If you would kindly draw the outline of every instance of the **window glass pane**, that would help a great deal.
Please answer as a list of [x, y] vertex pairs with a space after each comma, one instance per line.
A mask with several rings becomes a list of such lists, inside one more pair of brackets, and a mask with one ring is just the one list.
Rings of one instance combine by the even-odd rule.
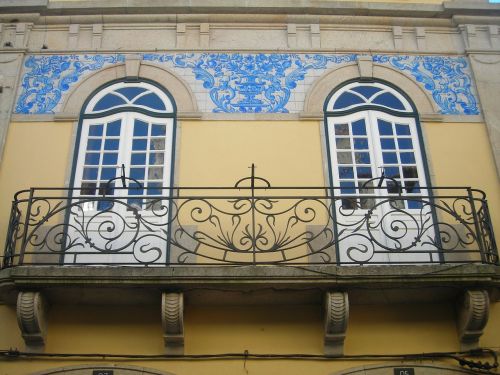
[[89, 139], [87, 145], [87, 150], [99, 151], [101, 148], [101, 140], [99, 139]]
[[99, 191], [99, 195], [107, 195], [105, 196], [113, 195], [114, 193], [114, 183], [109, 183], [109, 185], [107, 181], [102, 181], [100, 182]]
[[142, 199], [136, 198], [131, 198], [127, 200], [129, 207], [127, 207], [127, 211], [137, 210], [141, 210], [142, 209], [143, 201]]
[[165, 139], [161, 138], [155, 138], [150, 140], [150, 150], [164, 150], [165, 148]]
[[403, 124], [396, 124], [396, 133], [399, 135], [411, 135], [410, 130], [410, 129], [409, 125]]
[[148, 124], [140, 120], [137, 120], [136, 118], [134, 125], [134, 130], [133, 135], [136, 136], [147, 136], [148, 134]]
[[352, 123], [352, 129], [353, 135], [366, 135], [366, 128], [365, 121], [363, 118]]
[[343, 179], [348, 178], [354, 178], [354, 172], [352, 167], [340, 167], [338, 168], [339, 172], [339, 178]]
[[149, 164], [152, 165], [163, 165], [164, 163], [164, 153], [151, 153], [149, 157]]
[[[104, 199], [105, 200], [100, 200], [97, 205], [97, 209], [101, 211], [103, 210], [110, 209], [113, 207], [113, 201]], [[109, 195], [113, 195], [111, 194], [106, 194]]]
[[153, 180], [151, 179], [158, 180], [163, 178], [163, 167], [150, 167], [148, 171], [148, 179]]
[[93, 111], [100, 111], [113, 108], [119, 106], [125, 105], [126, 103], [122, 98], [112, 93], [108, 93], [110, 94], [107, 94], [97, 102], [93, 109]]
[[146, 153], [135, 153], [131, 155], [131, 164], [134, 165], [145, 165], [146, 163]]
[[357, 95], [347, 92], [343, 92], [345, 93], [341, 94], [334, 104], [333, 110], [340, 110], [356, 104], [363, 104], [366, 102], [362, 98]]
[[405, 181], [405, 189], [407, 193], [413, 194], [420, 193], [420, 185], [418, 181]]
[[103, 165], [116, 165], [118, 160], [118, 154], [116, 153], [104, 153], [103, 156]]
[[386, 164], [397, 164], [398, 162], [397, 155], [396, 153], [388, 152], [383, 152], [383, 162]]
[[382, 149], [387, 150], [395, 149], [395, 143], [393, 138], [383, 138], [380, 140]]
[[410, 209], [421, 209], [423, 207], [423, 203], [421, 201], [415, 200], [408, 200], [407, 202], [409, 210]]
[[393, 194], [399, 194], [400, 190], [401, 190], [400, 187], [399, 183], [396, 183], [392, 181], [388, 181], [387, 184], [388, 193]]
[[144, 189], [138, 185], [133, 183], [129, 185], [128, 190], [128, 194], [133, 195], [144, 195]]
[[142, 150], [146, 150], [147, 148], [147, 139], [134, 139], [133, 142], [132, 146], [132, 150], [137, 151]]
[[89, 128], [89, 136], [102, 136], [103, 132], [103, 125], [101, 124], [97, 124], [99, 125], [90, 125]]
[[408, 166], [410, 167], [403, 167], [403, 176], [406, 178], [418, 178], [418, 176], [417, 167], [413, 166]]
[[88, 165], [98, 165], [99, 163], [100, 158], [100, 154], [98, 153], [86, 153], [85, 160], [85, 164]]
[[160, 124], [153, 124], [152, 127], [151, 135], [154, 136], [162, 136], [166, 135], [166, 125]]
[[354, 148], [357, 149], [368, 149], [368, 139], [366, 138], [355, 138], [354, 141]]
[[344, 182], [340, 182], [341, 192], [343, 194], [355, 194], [355, 184], [354, 182], [346, 181], [342, 181]]
[[338, 135], [349, 135], [349, 128], [348, 124], [335, 124], [335, 134]]
[[105, 150], [118, 150], [119, 148], [119, 140], [117, 139], [106, 139], [104, 147]]
[[373, 183], [373, 181], [359, 181], [358, 188], [359, 186], [359, 193], [362, 194], [374, 194]]
[[342, 201], [342, 208], [344, 209], [351, 210], [355, 210], [357, 207], [357, 200], [354, 198], [344, 198], [340, 201]]
[[337, 155], [338, 163], [341, 164], [352, 164], [352, 157], [351, 152], [338, 152]]
[[134, 101], [134, 105], [138, 105], [145, 106], [152, 109], [161, 111], [165, 111], [166, 109], [165, 105], [161, 99], [154, 93], [150, 93], [140, 97], [140, 98]]
[[162, 185], [161, 182], [153, 182], [148, 184], [147, 194], [150, 195], [161, 195], [162, 193], [162, 188], [161, 190]]
[[401, 149], [412, 149], [413, 147], [412, 140], [408, 138], [398, 138], [398, 147]]
[[368, 99], [376, 93], [382, 90], [380, 88], [372, 86], [358, 86], [356, 87], [349, 89], [358, 93], [359, 93], [365, 97], [367, 99]]
[[116, 168], [103, 168], [101, 174], [101, 179], [104, 180], [108, 180], [112, 179], [116, 177]]
[[400, 178], [400, 171], [399, 167], [388, 167], [384, 168], [384, 173], [386, 177], [391, 178]]
[[371, 167], [357, 167], [357, 177], [360, 178], [364, 178], [368, 179], [372, 178], [372, 172]]
[[117, 120], [107, 124], [106, 135], [109, 136], [120, 136], [121, 122], [121, 120]]
[[414, 152], [402, 152], [401, 154], [400, 152], [401, 163], [406, 164], [414, 164], [415, 162]]
[[145, 88], [137, 87], [122, 87], [124, 88], [120, 88], [116, 89], [116, 92], [118, 92], [123, 95], [130, 101], [138, 95], [146, 91], [146, 89]]
[[85, 180], [96, 180], [98, 175], [98, 168], [84, 168], [83, 173], [82, 179]]
[[405, 108], [402, 102], [391, 93], [386, 92], [376, 97], [372, 102], [373, 104], [377, 104], [381, 105], [397, 110], [405, 110]]
[[145, 175], [145, 168], [130, 168], [130, 177], [137, 180], [143, 180]]
[[351, 149], [350, 142], [349, 138], [336, 138], [336, 141], [337, 149]]
[[370, 164], [370, 156], [368, 152], [356, 152], [355, 155], [355, 159], [357, 164]]
[[96, 186], [97, 186], [95, 182], [83, 182], [81, 185], [80, 195], [95, 195], [96, 191]]
[[378, 126], [380, 135], [393, 135], [392, 124], [386, 121], [379, 119], [378, 120]]

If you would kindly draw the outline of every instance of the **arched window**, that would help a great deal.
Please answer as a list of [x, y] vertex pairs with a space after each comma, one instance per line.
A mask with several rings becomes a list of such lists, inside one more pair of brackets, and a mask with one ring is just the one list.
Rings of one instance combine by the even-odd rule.
[[163, 236], [168, 227], [170, 200], [170, 188], [172, 184], [175, 137], [175, 105], [166, 91], [150, 82], [129, 82], [125, 81], [110, 84], [96, 91], [87, 101], [82, 110], [75, 154], [73, 173], [73, 200], [68, 214], [68, 226], [64, 264], [163, 264], [166, 260], [166, 243]]
[[[87, 196], [112, 195], [122, 196], [127, 195], [161, 195], [161, 187], [170, 187], [171, 181], [174, 140], [174, 104], [166, 92], [153, 84], [146, 82], [118, 82], [101, 89], [89, 99], [82, 112], [76, 166], [74, 170], [74, 186], [81, 187], [81, 195]], [[121, 176], [123, 172], [126, 177], [136, 180], [139, 184], [132, 182], [127, 190], [114, 190], [115, 184], [118, 180], [111, 181]], [[147, 203], [142, 200], [129, 197], [127, 203], [140, 209]], [[111, 203], [104, 201], [96, 203], [99, 207], [87, 207], [91, 209], [103, 209]]]
[[[367, 239], [372, 242], [369, 247], [374, 248], [375, 255], [371, 254], [371, 261], [393, 261], [400, 258], [393, 254], [387, 258], [390, 252], [396, 253], [410, 246], [415, 236], [402, 233], [403, 229], [411, 231], [413, 227], [412, 221], [415, 216], [432, 215], [428, 206], [424, 205], [420, 197], [428, 194], [420, 188], [428, 185], [425, 159], [418, 127], [418, 116], [410, 101], [399, 91], [381, 82], [350, 82], [336, 89], [327, 100], [325, 107], [325, 122], [327, 138], [330, 178], [333, 186], [340, 187], [334, 190], [334, 195], [342, 197], [336, 201], [337, 218], [341, 226], [337, 231], [348, 237], [354, 237], [341, 243], [340, 255], [341, 261], [351, 262], [362, 261], [368, 253], [358, 252], [359, 260], [354, 257], [355, 252], [346, 251], [342, 255], [342, 248], [351, 249], [359, 245], [359, 241]], [[365, 218], [369, 210], [370, 221], [365, 225], [366, 233], [359, 232], [355, 239], [352, 230]], [[404, 225], [397, 225], [399, 219]], [[407, 237], [410, 243], [404, 243]]]

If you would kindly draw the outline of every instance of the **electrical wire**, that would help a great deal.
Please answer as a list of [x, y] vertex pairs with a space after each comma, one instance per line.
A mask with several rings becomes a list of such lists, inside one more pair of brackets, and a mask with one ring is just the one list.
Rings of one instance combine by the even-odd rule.
[[[424, 360], [451, 359], [457, 361], [460, 366], [465, 367], [473, 373], [484, 374], [499, 374], [490, 371], [498, 368], [498, 353], [492, 349], [486, 348], [462, 352], [438, 352], [403, 354], [369, 354], [334, 356], [326, 355], [297, 353], [293, 354], [261, 354], [245, 352], [241, 353], [194, 354], [186, 355], [160, 354], [156, 355], [138, 354], [85, 353], [44, 353], [22, 352], [16, 349], [0, 350], [0, 359], [13, 360], [23, 358], [84, 358], [117, 359], [160, 360], [215, 360], [224, 359], [228, 360], [232, 359], [255, 360], [309, 360], [332, 361], [359, 360]], [[488, 356], [493, 359], [493, 363], [479, 361], [468, 359], [466, 357], [473, 357], [475, 358]]]

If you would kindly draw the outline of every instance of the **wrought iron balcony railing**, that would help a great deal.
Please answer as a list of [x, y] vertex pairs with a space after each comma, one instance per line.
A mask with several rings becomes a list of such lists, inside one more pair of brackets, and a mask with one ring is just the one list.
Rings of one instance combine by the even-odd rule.
[[135, 182], [126, 188], [114, 187], [112, 183], [101, 190], [105, 195], [86, 189], [35, 188], [18, 192], [14, 198], [2, 267], [25, 265], [118, 265], [153, 266], [247, 264], [309, 264], [365, 265], [371, 264], [480, 263], [498, 264], [498, 255], [484, 192], [475, 189], [454, 187], [409, 189], [388, 187], [373, 182], [349, 194], [337, 187], [271, 187], [267, 180], [253, 177], [239, 181], [234, 187], [222, 188], [205, 187], [149, 189], [138, 186]]

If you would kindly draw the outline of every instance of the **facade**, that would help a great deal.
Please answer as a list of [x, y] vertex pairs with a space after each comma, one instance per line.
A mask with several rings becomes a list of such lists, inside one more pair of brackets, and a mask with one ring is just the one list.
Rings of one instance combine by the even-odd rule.
[[0, 374], [10, 374], [441, 374], [497, 373], [500, 342], [500, 266], [494, 233], [500, 233], [500, 41], [500, 5], [481, 0], [341, 1], [158, 1], [0, 0], [0, 241], [3, 245], [0, 275]]

